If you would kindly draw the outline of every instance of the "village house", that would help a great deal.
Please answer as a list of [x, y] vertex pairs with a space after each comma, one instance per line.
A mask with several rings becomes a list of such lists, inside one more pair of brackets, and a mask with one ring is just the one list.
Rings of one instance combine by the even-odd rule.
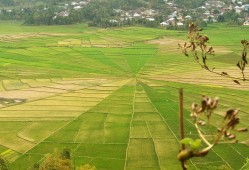
[[146, 20], [151, 21], [155, 21], [155, 19], [153, 18], [146, 18]]
[[89, 3], [85, 1], [81, 1], [80, 0], [79, 5], [82, 5], [83, 6], [88, 4]]
[[118, 21], [114, 19], [109, 20], [110, 23], [118, 23]]
[[166, 4], [171, 7], [175, 5], [171, 2], [170, 2]]
[[243, 9], [249, 11], [249, 4], [246, 4], [241, 7], [245, 8]]
[[205, 6], [201, 6], [199, 7], [198, 8], [198, 9], [202, 9], [205, 10], [207, 8]]
[[75, 6], [74, 9], [77, 10], [81, 9], [83, 7], [79, 6]]
[[234, 8], [235, 12], [237, 13], [241, 13], [242, 12], [244, 8], [242, 7], [237, 6], [235, 7]]
[[140, 17], [141, 15], [136, 12], [135, 12], [133, 16], [134, 17]]
[[74, 6], [78, 5], [78, 3], [76, 2], [72, 2], [71, 5]]
[[185, 25], [181, 22], [177, 22], [176, 26], [177, 25], [178, 26], [182, 26]]
[[241, 6], [242, 6], [243, 2], [239, 1], [236, 3]]
[[155, 14], [155, 10], [149, 9], [144, 11], [143, 10], [142, 14], [147, 16], [151, 16]]
[[119, 13], [123, 12], [123, 10], [119, 9], [114, 9], [113, 8], [114, 12]]
[[190, 15], [188, 15], [184, 17], [186, 18], [184, 19], [190, 20], [188, 19], [192, 19], [192, 17]]
[[165, 22], [161, 22], [160, 25], [160, 26], [164, 27], [169, 26], [169, 23]]
[[66, 17], [68, 17], [70, 13], [67, 11], [63, 11], [59, 13], [58, 12], [57, 16]]
[[249, 26], [249, 20], [247, 21], [245, 21], [243, 25], [248, 26]]

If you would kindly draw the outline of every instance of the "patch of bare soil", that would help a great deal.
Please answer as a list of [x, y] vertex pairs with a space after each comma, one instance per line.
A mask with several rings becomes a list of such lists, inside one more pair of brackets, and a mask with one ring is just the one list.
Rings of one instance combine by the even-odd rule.
[[30, 91], [24, 90], [26, 91], [20, 90], [14, 90], [10, 91], [4, 91], [0, 92], [0, 97], [4, 98], [15, 99], [17, 98], [29, 100], [37, 99], [51, 96], [55, 95], [55, 93], [42, 92], [34, 91]]
[[67, 34], [51, 33], [35, 33], [31, 34], [1, 34], [0, 37], [0, 41], [13, 41], [26, 38], [34, 38], [45, 37], [52, 36], [56, 37], [60, 36], [64, 36]]
[[[162, 46], [167, 49], [167, 47], [172, 49], [172, 47], [176, 47], [173, 49], [177, 49], [178, 47], [178, 43], [182, 44], [182, 46], [185, 42], [189, 42], [187, 40], [183, 41], [185, 40], [171, 38], [163, 37], [163, 38], [147, 41], [147, 43], [152, 44], [157, 44], [161, 47]], [[225, 54], [233, 52], [234, 51], [232, 51], [227, 48], [223, 46], [214, 46], [214, 49], [217, 55], [217, 53], [220, 54]]]
[[177, 46], [178, 43], [184, 43], [184, 41], [182, 40], [170, 38], [164, 37], [163, 38], [151, 40], [147, 41], [147, 43], [151, 44], [166, 45], [164, 46], [168, 45], [173, 46], [171, 45]]

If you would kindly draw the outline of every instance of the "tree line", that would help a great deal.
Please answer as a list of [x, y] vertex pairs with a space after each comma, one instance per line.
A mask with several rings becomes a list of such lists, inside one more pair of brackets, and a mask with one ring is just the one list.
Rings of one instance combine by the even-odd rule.
[[[73, 24], [83, 22], [87, 22], [90, 26], [105, 27], [125, 26], [134, 25], [141, 25], [151, 27], [158, 27], [171, 12], [173, 12], [173, 9], [168, 8], [164, 0], [97, 0], [93, 0], [87, 5], [77, 10], [70, 6], [66, 9], [62, 6], [69, 2], [65, 0], [0, 0], [0, 5], [5, 3], [5, 6], [12, 5], [20, 5], [20, 3], [26, 4], [33, 5], [33, 6], [22, 7], [26, 5], [18, 6], [9, 11], [7, 7], [0, 9], [0, 19], [5, 20], [22, 20], [24, 24], [31, 25], [62, 25]], [[230, 24], [240, 24], [244, 21], [238, 19], [249, 15], [249, 11], [243, 11], [239, 14], [235, 12], [235, 9], [230, 11], [226, 11], [223, 15], [219, 15], [217, 21], [220, 22], [227, 22]], [[146, 18], [138, 17], [138, 18], [126, 16], [126, 11], [134, 12], [139, 9], [153, 9], [159, 11], [157, 15], [154, 15], [154, 21], [150, 21]], [[204, 4], [207, 0], [188, 0], [190, 1], [175, 0], [175, 4], [179, 7], [183, 9], [194, 8], [198, 7]], [[202, 27], [207, 24], [199, 20], [199, 13], [192, 13], [188, 10], [182, 10], [183, 15], [191, 15], [193, 20], [201, 23]], [[64, 11], [67, 11], [69, 15], [65, 16], [59, 14]], [[172, 26], [168, 29], [178, 29], [180, 28]], [[115, 11], [114, 9], [119, 9], [120, 12]], [[219, 12], [217, 9], [216, 11], [218, 14]]]
[[[159, 25], [160, 21], [161, 21], [160, 17], [156, 17], [156, 21], [149, 22], [145, 19], [133, 19], [135, 20], [127, 19], [123, 19], [122, 23], [110, 22], [112, 20], [117, 20], [121, 18], [122, 13], [118, 13], [113, 10], [116, 9], [121, 9], [122, 11], [133, 10], [140, 8], [158, 7], [162, 8], [162, 4], [165, 4], [163, 0], [152, 1], [140, 0], [108, 0], [110, 1], [92, 0], [88, 5], [83, 7], [82, 9], [76, 10], [71, 5], [66, 10], [60, 7], [66, 3], [62, 0], [53, 0], [49, 2], [49, 5], [45, 3], [30, 7], [17, 7], [13, 9], [9, 10], [6, 8], [1, 9], [0, 15], [0, 19], [5, 20], [23, 20], [23, 24], [34, 25], [62, 25], [73, 24], [83, 22], [88, 22], [90, 26], [109, 27], [116, 26], [125, 25], [144, 24], [142, 25], [152, 26]], [[0, 0], [0, 4], [4, 2], [5, 5], [17, 5], [14, 0]], [[67, 16], [60, 15], [59, 12], [67, 11], [69, 15]]]

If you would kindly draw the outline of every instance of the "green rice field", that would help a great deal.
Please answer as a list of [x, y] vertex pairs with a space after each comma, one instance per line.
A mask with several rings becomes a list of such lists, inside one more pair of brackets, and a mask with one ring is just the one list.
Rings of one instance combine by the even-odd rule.
[[[177, 155], [180, 149], [180, 133], [178, 119], [179, 106], [178, 88], [184, 88], [184, 119], [185, 135], [194, 139], [199, 138], [197, 132], [189, 115], [192, 102], [200, 102], [201, 95], [216, 96], [220, 98], [219, 105], [211, 119], [211, 127], [201, 127], [205, 135], [210, 135], [210, 129], [215, 133], [221, 122], [226, 111], [231, 108], [240, 108], [240, 123], [237, 128], [249, 128], [249, 84], [246, 80], [239, 85], [228, 79], [203, 70], [191, 57], [185, 57], [178, 48], [177, 44], [185, 41], [187, 32], [161, 29], [137, 27], [130, 27], [106, 29], [92, 28], [82, 24], [66, 26], [24, 26], [17, 22], [0, 21], [0, 127], [0, 156], [8, 160], [10, 170], [23, 170], [30, 169], [33, 164], [41, 162], [45, 154], [64, 149], [69, 148], [71, 152], [73, 161], [76, 166], [87, 164], [94, 166], [99, 170], [181, 170], [181, 164], [177, 159]], [[242, 47], [239, 40], [245, 39], [249, 40], [249, 27], [229, 27], [225, 25], [213, 24], [205, 29], [203, 33], [208, 35], [216, 54], [208, 59], [209, 64], [220, 70], [230, 70], [231, 75], [240, 76], [236, 63], [240, 58]], [[223, 140], [204, 158], [194, 158], [188, 161], [188, 167], [193, 170], [220, 169], [245, 170], [243, 166], [249, 156], [249, 132], [239, 133], [234, 132], [239, 142], [235, 144], [228, 143]], [[249, 77], [248, 68], [245, 72]]]

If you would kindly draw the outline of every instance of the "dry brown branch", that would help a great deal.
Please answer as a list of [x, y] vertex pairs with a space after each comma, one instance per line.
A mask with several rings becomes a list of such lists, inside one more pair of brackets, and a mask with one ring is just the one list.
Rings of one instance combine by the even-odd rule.
[[200, 32], [202, 29], [197, 27], [197, 25], [193, 23], [189, 24], [189, 29], [188, 36], [189, 42], [186, 42], [183, 44], [178, 43], [178, 45], [184, 54], [185, 56], [189, 56], [190, 52], [194, 58], [195, 61], [204, 69], [214, 74], [215, 74], [226, 77], [232, 80], [235, 84], [240, 84], [240, 81], [249, 81], [246, 77], [244, 71], [248, 62], [247, 61], [247, 52], [249, 48], [249, 41], [245, 40], [242, 40], [241, 42], [243, 46], [242, 55], [241, 59], [237, 64], [237, 66], [240, 70], [242, 74], [242, 77], [236, 77], [231, 75], [226, 71], [222, 71], [220, 72], [215, 70], [217, 69], [214, 68], [209, 66], [207, 62], [207, 57], [210, 55], [215, 55], [215, 53], [214, 48], [207, 45], [209, 39], [207, 35], [201, 35]]
[[[206, 139], [205, 135], [204, 135], [199, 126], [200, 125], [204, 126], [207, 123], [203, 123], [203, 114], [209, 124], [210, 120], [211, 115], [212, 117], [213, 112], [218, 106], [218, 98], [213, 98], [205, 96], [202, 96], [201, 103], [199, 107], [198, 104], [194, 103], [191, 105], [192, 112], [190, 116], [193, 118], [194, 124], [199, 136], [203, 142], [207, 145], [206, 147], [202, 149], [197, 149], [200, 145], [200, 141], [191, 139], [192, 138], [186, 138], [180, 141], [184, 144], [190, 146], [190, 148], [182, 149], [178, 155], [178, 160], [183, 164], [185, 169], [186, 169], [186, 161], [194, 157], [202, 157], [206, 156], [211, 149], [216, 145], [218, 144], [221, 139], [227, 139], [230, 144], [232, 139], [232, 143], [237, 142], [236, 137], [235, 135], [231, 133], [231, 130], [235, 129], [236, 125], [239, 124], [240, 120], [238, 116], [239, 110], [240, 109], [231, 109], [226, 111], [224, 117], [223, 123], [222, 127], [218, 128], [217, 134], [215, 136], [214, 134], [214, 139], [212, 142]], [[245, 132], [248, 130], [245, 128], [241, 128], [236, 130], [239, 132]]]

